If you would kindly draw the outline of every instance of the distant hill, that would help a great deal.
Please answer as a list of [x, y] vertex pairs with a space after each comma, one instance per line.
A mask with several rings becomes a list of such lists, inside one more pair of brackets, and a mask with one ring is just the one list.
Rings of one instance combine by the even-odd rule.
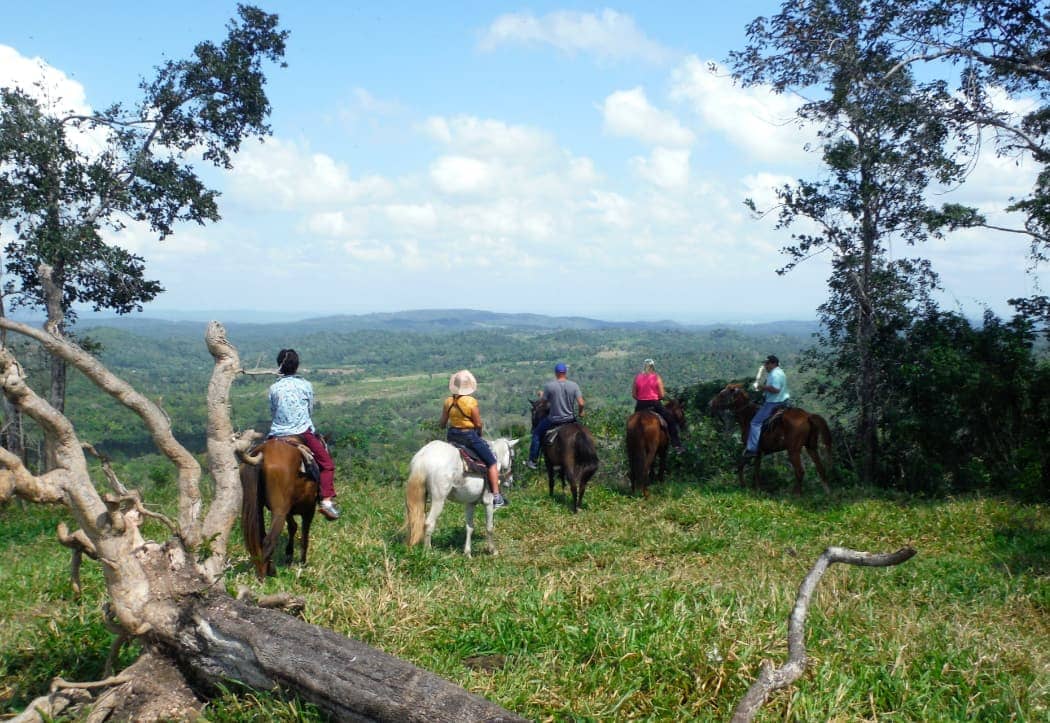
[[231, 334], [254, 337], [260, 334], [271, 336], [301, 335], [315, 333], [343, 333], [367, 330], [376, 331], [432, 333], [489, 330], [546, 332], [560, 330], [608, 330], [619, 329], [645, 331], [667, 330], [690, 331], [711, 331], [724, 327], [747, 335], [766, 336], [780, 334], [795, 336], [811, 334], [817, 330], [816, 321], [784, 321], [750, 324], [735, 323], [689, 325], [669, 320], [649, 321], [610, 321], [578, 316], [553, 316], [525, 313], [505, 313], [468, 309], [425, 309], [355, 315], [339, 315], [292, 320], [284, 316], [266, 322], [260, 313], [258, 320], [246, 321], [244, 312], [215, 312], [211, 315], [202, 312], [194, 319], [167, 319], [144, 316], [83, 316], [76, 326], [83, 331], [99, 327], [116, 328], [149, 337], [198, 336], [202, 333], [207, 320], [213, 318], [223, 322]]

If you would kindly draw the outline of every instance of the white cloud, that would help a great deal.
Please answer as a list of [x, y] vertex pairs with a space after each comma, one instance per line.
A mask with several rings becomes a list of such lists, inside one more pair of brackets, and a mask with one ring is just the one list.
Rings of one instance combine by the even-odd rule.
[[39, 101], [46, 110], [57, 115], [69, 113], [86, 114], [92, 112], [87, 100], [84, 87], [78, 82], [70, 78], [63, 72], [51, 66], [40, 57], [30, 58], [23, 56], [14, 48], [0, 44], [0, 87], [17, 87]]
[[633, 158], [631, 162], [633, 168], [641, 177], [653, 184], [665, 189], [676, 189], [685, 187], [689, 181], [690, 170], [689, 165], [690, 151], [683, 149], [672, 149], [657, 147], [652, 150], [649, 158], [639, 157]]
[[392, 182], [380, 176], [352, 177], [348, 168], [327, 154], [314, 153], [293, 143], [270, 137], [265, 142], [244, 144], [234, 161], [233, 170], [229, 173], [233, 190], [239, 198], [260, 208], [270, 210], [275, 206], [288, 209], [297, 207], [357, 202], [366, 199], [388, 197], [395, 187]]
[[812, 162], [814, 157], [803, 148], [806, 143], [815, 143], [817, 139], [814, 129], [799, 128], [795, 112], [800, 103], [794, 96], [773, 93], [767, 86], [740, 87], [733, 82], [725, 69], [720, 66], [713, 73], [696, 56], [690, 56], [673, 71], [671, 98], [688, 103], [708, 128], [729, 139], [733, 144], [753, 157], [771, 162]]
[[605, 99], [602, 108], [605, 131], [613, 135], [632, 137], [653, 145], [676, 146], [690, 146], [694, 141], [694, 134], [682, 125], [672, 113], [656, 108], [649, 103], [644, 90], [640, 86], [630, 90], [614, 92]]
[[658, 64], [669, 61], [673, 56], [673, 52], [647, 37], [637, 26], [632, 17], [610, 9], [604, 9], [599, 14], [570, 11], [558, 11], [539, 17], [527, 12], [505, 14], [497, 18], [485, 31], [478, 46], [485, 52], [506, 45], [549, 45], [571, 56], [580, 53], [592, 54], [602, 61], [623, 60], [637, 60]]
[[453, 194], [467, 194], [478, 193], [491, 189], [495, 173], [489, 163], [477, 159], [463, 156], [443, 156], [434, 161], [430, 168], [430, 178], [438, 189], [444, 193]]
[[553, 138], [547, 133], [521, 125], [511, 125], [494, 120], [462, 115], [449, 118], [437, 117], [428, 118], [421, 126], [424, 133], [461, 154], [485, 158], [534, 158], [552, 154], [556, 148]]

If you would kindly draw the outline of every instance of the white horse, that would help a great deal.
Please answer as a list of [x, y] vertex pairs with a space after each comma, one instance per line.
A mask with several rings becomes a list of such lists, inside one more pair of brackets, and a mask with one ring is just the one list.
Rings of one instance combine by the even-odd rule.
[[[487, 551], [496, 556], [493, 526], [493, 496], [487, 482], [481, 473], [465, 474], [463, 461], [457, 448], [444, 441], [436, 440], [428, 443], [415, 454], [410, 462], [410, 474], [406, 487], [406, 524], [408, 531], [408, 545], [413, 546], [423, 540], [425, 548], [429, 549], [436, 521], [448, 499], [465, 505], [466, 528], [465, 555], [470, 558], [475, 506], [480, 503], [485, 506]], [[512, 462], [513, 448], [519, 440], [499, 438], [489, 443], [496, 458], [502, 486], [510, 486], [513, 482]], [[430, 508], [424, 521], [425, 499], [430, 496]]]

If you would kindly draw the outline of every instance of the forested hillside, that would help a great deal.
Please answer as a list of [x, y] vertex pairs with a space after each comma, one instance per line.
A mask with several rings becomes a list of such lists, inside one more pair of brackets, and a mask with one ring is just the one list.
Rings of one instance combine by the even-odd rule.
[[[248, 369], [273, 370], [276, 351], [293, 346], [303, 359], [302, 373], [313, 382], [317, 397], [316, 424], [333, 435], [337, 454], [350, 456], [384, 480], [398, 477], [413, 450], [426, 440], [440, 435], [437, 419], [451, 373], [469, 367], [479, 380], [478, 397], [492, 433], [523, 434], [527, 423], [525, 409], [560, 360], [570, 364], [570, 376], [582, 385], [590, 414], [620, 425], [631, 407], [630, 385], [644, 358], [654, 358], [668, 386], [678, 390], [702, 382], [750, 378], [766, 354], [777, 352], [794, 374], [796, 395], [805, 400], [804, 377], [795, 367], [800, 351], [812, 343], [812, 324], [788, 321], [781, 325], [700, 327], [643, 323], [619, 325], [590, 320], [467, 312], [459, 320], [455, 311], [307, 320], [296, 324], [229, 324], [228, 331]], [[205, 419], [203, 394], [213, 364], [202, 344], [204, 323], [122, 320], [85, 324], [80, 333], [100, 346], [99, 359], [151, 397], [162, 401], [189, 448], [203, 450]], [[67, 411], [77, 428], [103, 452], [120, 457], [154, 453], [152, 444], [135, 417], [78, 375], [73, 375]], [[267, 388], [275, 377], [264, 375], [242, 377], [233, 388], [235, 425], [268, 429]]]

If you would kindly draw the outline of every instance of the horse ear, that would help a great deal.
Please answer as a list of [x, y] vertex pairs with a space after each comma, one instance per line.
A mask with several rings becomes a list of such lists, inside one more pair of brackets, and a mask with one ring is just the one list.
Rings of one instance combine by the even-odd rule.
[[512, 448], [516, 445], [517, 445], [520, 440], [520, 438], [516, 439], [510, 440], [508, 442], [508, 447]]

